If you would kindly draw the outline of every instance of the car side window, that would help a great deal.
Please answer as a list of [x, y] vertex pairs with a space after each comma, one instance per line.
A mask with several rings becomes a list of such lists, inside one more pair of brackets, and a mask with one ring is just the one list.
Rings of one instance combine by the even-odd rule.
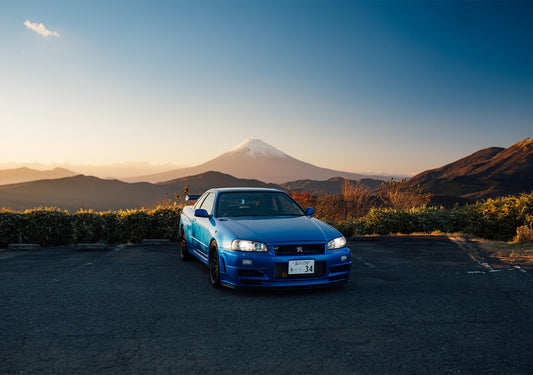
[[210, 215], [212, 214], [214, 201], [215, 195], [214, 193], [209, 193], [205, 198], [202, 203], [201, 203], [199, 208], [204, 209], [208, 212], [209, 216]]

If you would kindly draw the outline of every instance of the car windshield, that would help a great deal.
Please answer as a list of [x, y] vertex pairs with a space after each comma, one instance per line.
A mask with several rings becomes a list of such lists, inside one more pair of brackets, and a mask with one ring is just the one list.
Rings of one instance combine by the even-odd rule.
[[245, 191], [241, 192], [228, 192], [220, 193], [218, 199], [216, 207], [216, 217], [222, 217], [262, 216], [302, 216], [306, 214], [297, 203], [285, 193], [280, 192], [258, 191]]

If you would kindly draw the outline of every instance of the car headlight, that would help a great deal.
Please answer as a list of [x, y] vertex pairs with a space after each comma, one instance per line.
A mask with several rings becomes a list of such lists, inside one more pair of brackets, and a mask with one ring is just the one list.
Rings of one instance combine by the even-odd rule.
[[232, 241], [231, 248], [233, 250], [252, 252], [265, 252], [267, 251], [267, 247], [265, 243], [258, 242], [247, 240], [240, 240], [239, 239]]
[[327, 249], [330, 250], [341, 248], [345, 246], [346, 244], [346, 239], [343, 237], [345, 236], [341, 236], [329, 241], [327, 244]]

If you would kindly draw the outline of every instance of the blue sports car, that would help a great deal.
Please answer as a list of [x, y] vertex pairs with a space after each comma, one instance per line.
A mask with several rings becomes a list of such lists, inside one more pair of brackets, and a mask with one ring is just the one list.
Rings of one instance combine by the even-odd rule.
[[338, 231], [329, 225], [310, 216], [315, 212], [312, 208], [302, 209], [287, 193], [275, 189], [253, 188], [218, 188], [209, 190], [199, 197], [194, 206], [184, 206], [181, 216], [180, 233], [180, 255], [182, 260], [186, 261], [196, 257], [208, 266], [210, 283], [216, 287], [222, 285], [230, 287], [263, 287], [323, 285], [348, 282], [351, 266], [350, 251], [346, 246], [346, 240]]

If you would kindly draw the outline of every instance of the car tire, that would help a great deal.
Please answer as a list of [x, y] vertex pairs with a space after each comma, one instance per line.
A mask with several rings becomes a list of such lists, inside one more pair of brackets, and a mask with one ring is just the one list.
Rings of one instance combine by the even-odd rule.
[[209, 277], [211, 286], [217, 288], [221, 286], [220, 279], [220, 263], [217, 244], [213, 241], [211, 244], [209, 254]]
[[184, 229], [182, 226], [180, 231], [179, 246], [179, 251], [180, 257], [182, 261], [188, 261], [192, 260], [192, 255], [188, 252]]

